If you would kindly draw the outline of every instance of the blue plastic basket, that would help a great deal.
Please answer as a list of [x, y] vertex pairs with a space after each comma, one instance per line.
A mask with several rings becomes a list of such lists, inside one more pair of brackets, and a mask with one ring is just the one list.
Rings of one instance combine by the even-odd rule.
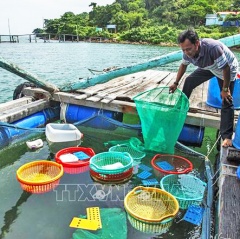
[[175, 196], [179, 203], [180, 208], [183, 209], [187, 209], [189, 205], [200, 205], [202, 201], [206, 187], [206, 183], [194, 176], [185, 174], [177, 175], [171, 174], [166, 176], [165, 176], [161, 179], [160, 183], [160, 187], [164, 190], [170, 193], [174, 196]]
[[[104, 153], [99, 153], [93, 156], [90, 160], [90, 169], [98, 173], [109, 174], [115, 174], [122, 173], [128, 170], [133, 167], [133, 160], [129, 153], [123, 152], [102, 152]], [[122, 167], [111, 169], [107, 169], [103, 166], [112, 165], [116, 163], [121, 163], [122, 165]]]

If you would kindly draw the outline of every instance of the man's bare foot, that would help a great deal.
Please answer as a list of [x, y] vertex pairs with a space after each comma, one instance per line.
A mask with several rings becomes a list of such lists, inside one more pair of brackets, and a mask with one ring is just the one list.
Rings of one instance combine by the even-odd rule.
[[232, 140], [231, 139], [227, 139], [227, 138], [223, 141], [222, 145], [223, 147], [227, 147], [232, 146]]

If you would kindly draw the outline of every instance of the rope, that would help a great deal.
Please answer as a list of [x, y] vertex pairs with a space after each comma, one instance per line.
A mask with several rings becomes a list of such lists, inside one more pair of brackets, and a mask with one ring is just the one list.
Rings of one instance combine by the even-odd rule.
[[205, 158], [206, 160], [210, 160], [208, 158], [212, 151], [215, 146], [219, 140], [221, 136], [220, 133], [217, 139], [213, 145], [209, 152]]

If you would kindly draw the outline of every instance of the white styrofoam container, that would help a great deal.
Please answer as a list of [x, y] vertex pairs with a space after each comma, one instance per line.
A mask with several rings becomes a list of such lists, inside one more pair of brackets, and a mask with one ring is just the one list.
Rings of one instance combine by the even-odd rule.
[[47, 138], [47, 140], [51, 142], [52, 143], [63, 142], [76, 141], [80, 141], [83, 135], [73, 124], [69, 124], [63, 123], [65, 124], [53, 123], [49, 123], [46, 125], [46, 129], [45, 134]]

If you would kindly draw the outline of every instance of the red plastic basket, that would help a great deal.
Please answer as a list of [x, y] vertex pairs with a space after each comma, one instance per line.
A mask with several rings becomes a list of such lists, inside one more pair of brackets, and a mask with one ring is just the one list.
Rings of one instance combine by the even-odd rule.
[[[95, 155], [95, 153], [92, 148], [78, 147], [68, 147], [70, 148], [65, 148], [57, 152], [55, 156], [55, 161], [60, 164], [62, 164], [63, 168], [65, 173], [74, 174], [82, 173], [88, 171], [89, 169], [89, 161], [91, 157]], [[83, 160], [79, 160], [76, 162], [62, 162], [60, 158], [61, 155], [71, 153], [75, 153], [77, 152], [82, 152], [88, 155], [90, 157]]]
[[90, 174], [91, 176], [94, 180], [97, 179], [97, 181], [104, 182], [109, 182], [107, 183], [116, 182], [127, 180], [131, 178], [133, 174], [133, 168], [131, 168], [122, 173], [116, 174], [105, 174], [96, 172], [90, 168]]
[[151, 165], [159, 172], [163, 174], [161, 175], [174, 174], [182, 174], [189, 173], [193, 168], [193, 164], [187, 159], [183, 157], [175, 155], [161, 154], [156, 154], [151, 161]]

